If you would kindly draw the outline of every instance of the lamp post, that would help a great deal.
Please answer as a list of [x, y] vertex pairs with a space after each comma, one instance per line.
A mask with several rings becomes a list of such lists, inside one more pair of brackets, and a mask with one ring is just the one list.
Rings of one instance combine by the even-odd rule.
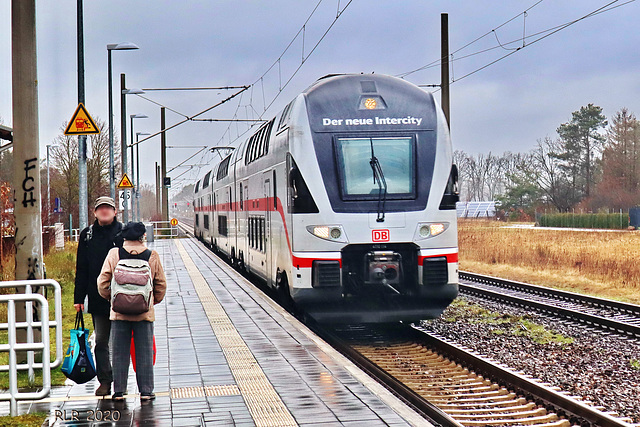
[[139, 144], [137, 144], [139, 140], [139, 136], [146, 136], [151, 135], [148, 133], [140, 132], [136, 132], [136, 185], [135, 189], [136, 197], [135, 196], [136, 204], [136, 208], [138, 217], [138, 221], [142, 220], [140, 205], [140, 174], [139, 151]]
[[116, 196], [115, 189], [115, 170], [114, 149], [113, 126], [113, 118], [112, 79], [112, 69], [111, 50], [132, 50], [139, 49], [138, 45], [128, 42], [122, 42], [124, 43], [111, 44], [107, 44], [108, 60], [108, 95], [109, 117], [109, 157], [110, 191], [110, 195], [114, 200]]
[[[148, 116], [144, 114], [131, 114], [130, 117], [131, 125], [130, 123], [131, 139], [131, 144], [129, 145], [131, 149], [131, 177], [132, 183], [135, 179], [135, 173], [133, 147], [134, 123], [134, 119], [139, 118], [148, 118]], [[136, 221], [139, 220], [139, 212], [136, 213], [135, 200], [132, 200], [132, 220]], [[127, 94], [141, 93], [145, 93], [138, 89], [128, 89]], [[132, 195], [137, 192], [137, 188], [134, 188]]]
[[46, 202], [47, 216], [47, 226], [51, 225], [50, 224], [50, 212], [51, 208], [50, 203], [50, 150], [51, 144], [47, 144], [49, 145], [46, 145], [47, 167], [47, 198]]
[[[121, 91], [120, 89], [121, 97], [121, 144], [122, 166], [122, 171], [123, 177], [127, 170], [127, 150], [126, 119], [126, 94], [139, 94], [144, 92], [138, 89], [126, 89], [125, 74], [121, 72]], [[123, 214], [123, 222], [128, 222], [128, 207], [125, 199]]]

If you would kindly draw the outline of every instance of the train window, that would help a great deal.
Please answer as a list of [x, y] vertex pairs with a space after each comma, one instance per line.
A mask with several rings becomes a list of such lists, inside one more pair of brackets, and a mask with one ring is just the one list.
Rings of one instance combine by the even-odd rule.
[[225, 216], [219, 216], [218, 219], [218, 231], [219, 235], [226, 236], [228, 231], [227, 224], [227, 217]]
[[240, 210], [243, 210], [243, 191], [242, 184], [240, 184], [239, 187], [239, 198]]
[[289, 103], [284, 109], [278, 125], [278, 130], [280, 130], [284, 128], [288, 123], [289, 117], [291, 110], [292, 105], [295, 100]]
[[195, 217], [195, 224], [197, 228], [199, 225], [199, 214], [196, 214]]
[[276, 171], [274, 168], [273, 173], [273, 198], [274, 210], [278, 211], [277, 210], [277, 194], [276, 175]]
[[258, 249], [259, 245], [258, 244], [258, 237], [259, 239], [258, 232], [258, 218], [254, 217], [253, 220], [253, 237], [254, 235], [253, 247], [256, 249]]
[[195, 191], [194, 191], [197, 195], [198, 191], [199, 193], [200, 181], [197, 181], [195, 188]]
[[222, 161], [219, 166], [216, 176], [216, 180], [220, 180], [228, 176], [228, 172], [229, 164], [231, 158], [231, 154], [224, 159]]
[[207, 174], [206, 173], [202, 182], [202, 187], [203, 189], [208, 187], [210, 183], [210, 178], [211, 172], [210, 170]]
[[458, 170], [457, 166], [453, 163], [450, 173], [446, 187], [439, 208], [441, 210], [451, 210], [456, 209], [456, 204], [459, 200], [458, 177]]
[[214, 192], [213, 197], [213, 211], [216, 211], [216, 195]]
[[250, 247], [253, 247], [253, 234], [252, 230], [253, 228], [252, 226], [253, 222], [251, 217], [249, 217], [248, 220], [248, 233], [249, 243]]
[[258, 222], [260, 224], [258, 225], [259, 229], [258, 233], [259, 239], [259, 250], [262, 251], [263, 251], [263, 239], [264, 227], [263, 229], [264, 223], [264, 219], [260, 218]]
[[338, 167], [343, 198], [357, 200], [378, 198], [380, 191], [380, 186], [372, 177], [372, 170], [371, 161], [375, 155], [378, 161], [387, 187], [387, 196], [405, 197], [410, 198], [415, 196], [415, 144], [412, 137], [386, 137], [382, 138], [338, 138], [335, 145], [338, 162]]
[[203, 225], [206, 230], [209, 230], [209, 215], [207, 214], [206, 213], [203, 217]]
[[230, 185], [229, 190], [229, 211], [232, 211], [233, 209], [232, 189], [232, 188]]
[[287, 186], [288, 195], [289, 211], [292, 213], [318, 213], [319, 211], [316, 204], [296, 163], [292, 156], [289, 153], [287, 157], [288, 173], [288, 188]]
[[267, 154], [268, 152], [269, 139], [275, 119], [272, 120], [266, 123], [257, 130], [249, 139], [245, 156], [245, 164], [248, 164]]

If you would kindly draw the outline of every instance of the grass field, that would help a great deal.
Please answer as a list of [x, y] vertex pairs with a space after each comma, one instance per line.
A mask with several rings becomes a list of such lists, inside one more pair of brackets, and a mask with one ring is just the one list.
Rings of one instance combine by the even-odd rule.
[[[53, 251], [44, 257], [47, 274], [47, 278], [53, 279], [59, 282], [62, 288], [63, 334], [63, 356], [69, 342], [69, 330], [74, 327], [75, 319], [75, 311], [73, 305], [73, 300], [77, 244], [67, 243], [64, 251]], [[52, 385], [63, 385], [65, 380], [64, 374], [58, 368], [51, 371]], [[51, 352], [52, 362], [55, 358], [55, 328], [50, 328]], [[18, 376], [19, 387], [28, 387], [28, 382], [26, 372], [22, 371]], [[0, 389], [8, 389], [8, 374], [2, 374], [0, 378]], [[6, 319], [6, 304], [0, 304], [0, 319]], [[8, 343], [7, 331], [0, 331], [0, 343]], [[8, 353], [0, 353], [0, 364], [8, 364]], [[41, 371], [36, 371], [35, 378], [35, 385], [42, 384]], [[53, 293], [50, 293], [50, 319], [53, 320]], [[6, 258], [2, 261], [5, 266], [14, 264], [13, 258]], [[89, 315], [85, 315], [85, 324], [88, 320], [86, 327], [93, 329]], [[3, 280], [10, 280], [8, 276]]]
[[640, 304], [640, 233], [633, 231], [596, 232], [590, 231], [505, 228], [503, 222], [476, 220], [460, 220], [458, 224], [460, 269], [473, 272], [552, 287]]

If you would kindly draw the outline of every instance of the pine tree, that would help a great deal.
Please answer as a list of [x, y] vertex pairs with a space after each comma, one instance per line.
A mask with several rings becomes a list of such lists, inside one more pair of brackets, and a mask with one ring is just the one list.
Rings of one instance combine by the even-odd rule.
[[640, 123], [628, 109], [624, 108], [615, 114], [607, 131], [607, 144], [603, 152], [602, 167], [602, 181], [598, 184], [596, 200], [599, 206], [616, 209], [625, 209], [639, 202], [640, 192]]
[[597, 175], [599, 163], [599, 156], [605, 141], [605, 136], [600, 133], [601, 129], [607, 126], [606, 118], [602, 113], [602, 108], [591, 103], [573, 112], [572, 119], [568, 122], [560, 125], [557, 130], [564, 151], [558, 154], [558, 158], [564, 162], [563, 166], [571, 176], [573, 189], [579, 198], [589, 198]]

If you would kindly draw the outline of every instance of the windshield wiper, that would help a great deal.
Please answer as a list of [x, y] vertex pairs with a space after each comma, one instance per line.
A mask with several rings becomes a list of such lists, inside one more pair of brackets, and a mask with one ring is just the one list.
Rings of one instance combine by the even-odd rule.
[[383, 171], [380, 165], [379, 161], [375, 155], [374, 151], [373, 142], [372, 138], [370, 138], [371, 150], [371, 154], [370, 165], [373, 172], [373, 177], [374, 183], [377, 183], [379, 188], [378, 199], [377, 213], [377, 217], [376, 222], [384, 222], [385, 216], [385, 206], [387, 191], [387, 186]]

